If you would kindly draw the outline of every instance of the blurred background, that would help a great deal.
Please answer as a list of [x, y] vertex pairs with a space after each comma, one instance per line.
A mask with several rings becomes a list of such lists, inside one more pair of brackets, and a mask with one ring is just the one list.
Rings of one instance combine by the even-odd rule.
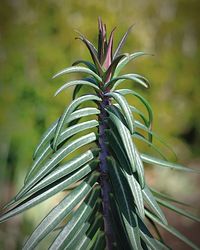
[[[199, 114], [200, 106], [200, 71], [200, 48], [199, 44], [200, 32], [200, 0], [194, 0], [101, 0], [75, 0], [42, 0], [1, 0], [0, 9], [0, 200], [1, 206], [13, 196], [23, 184], [23, 179], [27, 170], [31, 165], [33, 151], [42, 133], [60, 114], [71, 99], [70, 91], [53, 99], [53, 94], [62, 83], [59, 79], [51, 80], [52, 75], [60, 70], [71, 65], [76, 59], [89, 58], [88, 52], [80, 41], [74, 39], [76, 35], [75, 30], [81, 31], [90, 41], [97, 43], [97, 19], [100, 15], [106, 24], [109, 32], [116, 25], [115, 39], [116, 43], [131, 24], [136, 23], [127, 41], [124, 52], [143, 51], [153, 53], [155, 57], [147, 57], [138, 59], [127, 66], [126, 72], [133, 72], [142, 74], [150, 80], [152, 86], [150, 90], [139, 91], [147, 98], [152, 105], [154, 112], [154, 122], [153, 129], [171, 145], [177, 156], [180, 163], [198, 169], [200, 164], [200, 118]], [[197, 208], [190, 211], [199, 214], [199, 176], [162, 169], [157, 167], [150, 168], [146, 168], [148, 182], [158, 189], [188, 203]], [[60, 198], [56, 197], [1, 225], [0, 226], [0, 249], [20, 250], [23, 242], [35, 226]], [[165, 210], [171, 223], [183, 233], [200, 245], [199, 234], [199, 225], [181, 217], [177, 218], [174, 214]], [[188, 249], [190, 248], [166, 233], [167, 241], [173, 249]], [[46, 249], [47, 245], [44, 240], [39, 249]], [[169, 159], [174, 160], [170, 154]], [[132, 85], [133, 89], [137, 85]]]

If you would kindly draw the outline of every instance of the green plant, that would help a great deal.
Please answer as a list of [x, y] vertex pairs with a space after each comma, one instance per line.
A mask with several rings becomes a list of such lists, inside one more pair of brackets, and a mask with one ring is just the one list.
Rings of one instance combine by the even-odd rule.
[[[148, 186], [145, 181], [143, 163], [151, 164], [194, 173], [194, 170], [138, 151], [134, 142], [135, 138], [153, 147], [152, 139], [155, 135], [151, 129], [153, 113], [148, 101], [135, 91], [130, 89], [118, 89], [119, 85], [128, 80], [132, 81], [144, 87], [149, 88], [149, 81], [144, 77], [135, 73], [119, 75], [126, 64], [138, 57], [145, 55], [142, 51], [131, 54], [119, 54], [131, 29], [126, 32], [113, 54], [113, 29], [107, 41], [105, 26], [99, 18], [99, 37], [97, 50], [82, 34], [78, 37], [87, 47], [91, 55], [93, 62], [81, 60], [75, 62], [72, 66], [59, 72], [55, 77], [70, 73], [82, 73], [90, 75], [85, 78], [68, 82], [58, 89], [56, 95], [71, 86], [75, 86], [73, 93], [73, 100], [63, 113], [60, 118], [53, 123], [44, 134], [33, 156], [34, 162], [25, 179], [24, 186], [14, 199], [6, 205], [5, 210], [0, 218], [2, 222], [30, 208], [62, 191], [67, 190], [66, 196], [41, 222], [24, 245], [24, 249], [34, 249], [42, 239], [46, 237], [52, 230], [60, 230], [50, 249], [162, 249], [169, 249], [160, 234], [156, 224], [178, 237], [194, 249], [198, 249], [198, 247], [174, 228], [168, 224], [164, 214], [160, 208], [159, 204], [191, 219], [200, 222], [197, 217], [171, 204], [172, 198], [162, 194]], [[128, 94], [139, 100], [144, 106], [148, 115], [128, 103], [125, 97]], [[146, 225], [145, 217], [149, 220], [158, 236], [154, 238]], [[82, 94], [82, 86], [87, 86], [91, 93]], [[79, 148], [85, 149], [83, 153], [78, 152]], [[62, 223], [67, 216], [67, 222]], [[82, 64], [86, 66], [76, 66]]]

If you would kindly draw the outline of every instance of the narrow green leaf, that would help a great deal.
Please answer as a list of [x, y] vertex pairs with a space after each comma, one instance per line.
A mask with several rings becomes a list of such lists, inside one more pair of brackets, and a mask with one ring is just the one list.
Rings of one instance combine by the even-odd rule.
[[[27, 183], [35, 174], [39, 168], [40, 168], [41, 164], [45, 164], [44, 160], [52, 153], [54, 152], [52, 148], [52, 143], [50, 140], [49, 142], [41, 146], [36, 159], [33, 164], [31, 168], [26, 176], [25, 183]], [[72, 136], [80, 132], [96, 127], [98, 124], [99, 123], [95, 120], [90, 120], [92, 121], [88, 121], [77, 124], [70, 127], [64, 130], [61, 134], [58, 139], [58, 145], [65, 141]]]
[[59, 88], [54, 95], [55, 96], [56, 96], [64, 90], [72, 86], [79, 85], [86, 85], [91, 87], [95, 89], [99, 92], [100, 90], [100, 88], [96, 85], [88, 81], [82, 80], [74, 80], [76, 81], [71, 81], [66, 83]]
[[149, 163], [150, 164], [168, 168], [178, 170], [192, 173], [196, 173], [200, 174], [200, 171], [186, 167], [182, 166], [183, 165], [173, 163], [166, 161], [150, 156], [146, 154], [140, 154], [140, 156], [143, 162]]
[[93, 170], [96, 168], [96, 164], [88, 164], [76, 172], [72, 174], [66, 178], [60, 180], [59, 182], [52, 186], [49, 186], [47, 189], [43, 190], [32, 196], [23, 201], [15, 207], [11, 209], [5, 213], [0, 217], [0, 222], [2, 222], [32, 207], [51, 197], [61, 191], [62, 191], [72, 184], [75, 183], [80, 180]]
[[123, 171], [126, 178], [128, 182], [133, 196], [135, 201], [135, 205], [137, 206], [138, 210], [139, 213], [142, 218], [144, 218], [144, 204], [142, 194], [142, 190], [139, 184], [132, 174], [128, 174], [126, 171]]
[[23, 248], [24, 249], [34, 249], [42, 239], [56, 227], [69, 213], [88, 193], [92, 188], [97, 180], [99, 174], [95, 173], [89, 178], [85, 180], [67, 196], [54, 208], [49, 213], [38, 226], [26, 242]]
[[158, 198], [156, 198], [157, 202], [163, 206], [179, 214], [189, 218], [192, 220], [197, 221], [195, 222], [200, 222], [200, 218], [184, 210], [173, 205], [168, 202]]
[[[114, 91], [115, 89], [119, 84], [118, 80], [124, 80], [122, 79], [129, 80], [133, 81], [147, 88], [151, 87], [150, 86], [149, 81], [144, 77], [137, 74], [126, 74], [118, 77], [113, 78], [108, 82], [105, 84], [105, 89], [108, 88], [113, 88], [110, 90]], [[116, 86], [115, 83], [115, 82], [117, 82]]]
[[95, 47], [94, 46], [90, 41], [86, 39], [84, 35], [83, 35], [79, 32], [78, 32], [80, 36], [76, 38], [79, 39], [87, 46], [87, 47], [95, 64], [100, 75], [104, 74], [103, 73], [102, 67], [98, 59], [98, 53]]
[[114, 158], [109, 157], [108, 160], [109, 168], [109, 172], [117, 201], [119, 206], [127, 233], [129, 237], [130, 242], [133, 249], [140, 249], [140, 243], [139, 230], [137, 220], [137, 218], [133, 210], [133, 204], [132, 197], [128, 194], [128, 190], [126, 185], [124, 181], [124, 177], [121, 168], [117, 167]]
[[131, 111], [129, 107], [129, 105], [125, 98], [120, 94], [116, 92], [110, 92], [105, 95], [111, 97], [120, 105], [118, 106], [120, 106], [125, 117], [131, 134], [132, 134], [134, 130], [133, 125], [133, 116]]
[[153, 220], [154, 221], [166, 230], [177, 237], [178, 238], [184, 242], [189, 246], [193, 248], [191, 249], [199, 250], [199, 247], [197, 246], [191, 241], [186, 237], [183, 235], [173, 227], [172, 226], [163, 224], [158, 218], [151, 213], [149, 211], [145, 210], [146, 216]]
[[70, 114], [69, 118], [68, 119], [67, 123], [69, 123], [77, 119], [81, 119], [80, 118], [92, 115], [96, 115], [100, 114], [100, 113], [99, 109], [90, 107], [85, 107], [87, 108], [82, 108], [77, 110]]
[[71, 66], [73, 67], [69, 67], [65, 69], [64, 69], [56, 74], [56, 75], [53, 76], [53, 79], [59, 76], [70, 73], [86, 73], [93, 76], [98, 82], [101, 82], [102, 81], [101, 77], [98, 76], [100, 75], [98, 75], [91, 70], [87, 68], [79, 66]]
[[97, 186], [92, 190], [91, 195], [89, 194], [86, 199], [80, 206], [73, 215], [72, 219], [69, 221], [56, 238], [49, 249], [49, 250], [53, 250], [64, 249], [67, 243], [70, 242], [76, 233], [80, 228], [82, 224], [86, 222], [90, 215], [92, 214], [96, 215], [92, 212], [96, 210], [95, 207], [99, 208], [99, 203], [97, 203], [100, 192], [100, 188], [101, 187]]
[[78, 98], [73, 101], [72, 102], [65, 110], [63, 114], [60, 118], [58, 124], [56, 128], [53, 144], [53, 149], [56, 150], [57, 145], [59, 136], [62, 131], [64, 125], [67, 121], [67, 120], [72, 112], [75, 111], [76, 108], [83, 103], [87, 101], [101, 101], [101, 98], [100, 98], [95, 95], [85, 95]]
[[151, 127], [151, 125], [153, 121], [153, 112], [151, 106], [147, 100], [139, 94], [136, 92], [132, 90], [128, 89], [119, 89], [121, 90], [117, 90], [117, 92], [123, 95], [131, 94], [132, 95], [138, 98], [145, 107], [148, 113], [149, 119], [148, 127]]
[[132, 112], [136, 113], [140, 116], [143, 121], [145, 125], [145, 126], [149, 127], [149, 122], [145, 116], [144, 113], [139, 110], [135, 107], [131, 105], [129, 105], [130, 108]]
[[147, 53], [141, 52], [136, 52], [132, 54], [122, 60], [121, 61], [118, 65], [115, 71], [114, 77], [118, 76], [118, 75], [120, 72], [124, 67], [124, 66], [132, 60], [136, 59], [138, 57], [145, 55], [152, 55]]
[[133, 139], [137, 139], [143, 142], [144, 142], [157, 152], [159, 155], [160, 153], [160, 157], [161, 155], [163, 159], [167, 160], [166, 158], [159, 148], [154, 145], [153, 143], [148, 140], [142, 135], [141, 134], [136, 132], [137, 133], [135, 133], [132, 135]]
[[53, 154], [51, 158], [47, 161], [33, 177], [33, 178], [29, 180], [21, 190], [16, 197], [17, 199], [19, 198], [31, 188], [40, 180], [47, 174], [52, 170], [53, 170], [55, 166], [63, 160], [66, 156], [79, 148], [92, 142], [96, 140], [96, 137], [94, 133], [89, 133], [91, 134], [85, 135], [63, 146]]
[[88, 150], [87, 152], [80, 155], [74, 158], [66, 163], [59, 166], [52, 172], [51, 172], [46, 176], [32, 188], [27, 192], [25, 194], [23, 197], [23, 198], [37, 192], [38, 191], [54, 182], [63, 177], [66, 176], [74, 171], [78, 169], [90, 161], [94, 158], [94, 156], [91, 150]]
[[135, 160], [135, 156], [134, 151], [135, 153], [134, 147], [130, 133], [130, 132], [119, 118], [110, 111], [107, 109], [106, 109], [109, 114], [109, 117], [115, 125], [121, 137], [122, 141], [124, 145], [124, 149], [126, 150], [127, 158], [128, 156], [132, 169], [133, 173], [134, 172], [136, 171]]
[[97, 73], [97, 72], [96, 68], [94, 64], [88, 61], [82, 60], [78, 60], [76, 61], [71, 65], [74, 66], [75, 66], [79, 64], [84, 64], [85, 65], [91, 70], [96, 73]]
[[95, 234], [103, 224], [103, 218], [101, 214], [97, 213], [94, 218], [91, 218], [89, 222], [84, 223], [78, 232], [77, 231], [73, 238], [65, 247], [67, 249], [73, 249], [77, 250], [82, 249], [87, 249], [87, 248]]
[[145, 201], [147, 204], [158, 217], [164, 224], [168, 224], [167, 220], [166, 219], [164, 214], [156, 201], [153, 195], [149, 189], [147, 185], [146, 185], [144, 189], [142, 191], [143, 196]]
[[100, 231], [97, 237], [94, 242], [94, 246], [92, 246], [92, 249], [95, 250], [104, 250], [106, 246], [105, 236], [104, 232]]
[[[33, 158], [34, 160], [41, 152], [41, 150], [47, 142], [49, 142], [53, 139], [55, 132], [59, 119], [57, 119], [45, 132], [42, 137], [34, 153]], [[69, 123], [77, 119], [81, 119], [80, 118], [92, 115], [97, 115], [101, 112], [96, 108], [88, 107], [86, 108], [82, 108], [71, 113], [67, 122]]]
[[144, 241], [150, 248], [150, 249], [155, 250], [169, 250], [170, 248], [165, 245], [161, 242], [154, 238], [149, 236], [149, 235], [146, 234], [141, 231], [140, 230], [141, 237]]
[[130, 163], [125, 151], [123, 148], [121, 141], [117, 133], [116, 135], [112, 129], [110, 129], [106, 132], [108, 141], [108, 146], [110, 146], [110, 150], [113, 151], [114, 151], [115, 155], [117, 158], [120, 164], [120, 165], [124, 166], [123, 165], [130, 167]]
[[154, 196], [157, 196], [159, 198], [164, 199], [168, 201], [176, 203], [182, 205], [190, 207], [193, 207], [190, 205], [175, 199], [172, 197], [166, 194], [159, 192], [153, 188], [150, 188], [150, 189]]
[[120, 41], [118, 44], [118, 45], [114, 53], [113, 58], [115, 59], [120, 53], [120, 52], [124, 45], [126, 41], [128, 36], [134, 25], [131, 25]]

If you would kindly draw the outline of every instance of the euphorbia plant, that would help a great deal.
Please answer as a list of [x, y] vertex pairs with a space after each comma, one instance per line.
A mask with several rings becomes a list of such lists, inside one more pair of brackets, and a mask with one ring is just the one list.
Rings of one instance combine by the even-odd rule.
[[[149, 145], [153, 145], [152, 139], [154, 135], [152, 131], [152, 110], [150, 104], [135, 90], [124, 88], [126, 81], [134, 82], [134, 89], [139, 85], [145, 88], [149, 88], [149, 83], [146, 78], [135, 73], [125, 74], [120, 74], [125, 65], [138, 57], [145, 55], [142, 51], [131, 54], [120, 54], [130, 29], [126, 32], [113, 54], [113, 30], [107, 40], [106, 27], [99, 18], [98, 28], [99, 32], [97, 49], [81, 33], [78, 38], [87, 46], [92, 58], [92, 62], [81, 60], [75, 62], [72, 66], [59, 72], [55, 77], [71, 73], [80, 73], [87, 74], [85, 78], [68, 82], [58, 89], [56, 95], [69, 87], [74, 86], [72, 102], [66, 108], [60, 118], [51, 125], [44, 134], [33, 156], [34, 162], [25, 179], [24, 185], [15, 198], [8, 203], [0, 219], [1, 222], [26, 210], [62, 191], [66, 191], [65, 196], [45, 217], [25, 243], [24, 249], [34, 249], [42, 239], [54, 230], [58, 230], [58, 234], [49, 249], [127, 249], [169, 249], [160, 234], [157, 225], [162, 227], [196, 250], [198, 247], [174, 228], [168, 224], [159, 204], [193, 220], [200, 221], [197, 217], [175, 206], [170, 202], [178, 202], [171, 198], [149, 187], [145, 181], [144, 170], [144, 163], [190, 172], [195, 171], [188, 168], [151, 155], [139, 152], [135, 144], [136, 138]], [[134, 105], [130, 105], [126, 99], [126, 95], [131, 95], [134, 100], [139, 100], [144, 106], [147, 112], [140, 111]], [[151, 223], [155, 232], [153, 237], [147, 226], [147, 220]], [[84, 85], [92, 91], [84, 94]], [[79, 148], [83, 149], [80, 154]], [[80, 64], [84, 66], [76, 66]]]

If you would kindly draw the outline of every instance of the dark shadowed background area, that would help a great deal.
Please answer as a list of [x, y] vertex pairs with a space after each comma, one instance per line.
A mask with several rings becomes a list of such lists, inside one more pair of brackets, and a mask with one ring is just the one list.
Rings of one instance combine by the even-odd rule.
[[[88, 52], [80, 41], [74, 39], [76, 35], [75, 30], [79, 30], [93, 42], [97, 43], [97, 19], [100, 15], [106, 24], [109, 31], [116, 25], [115, 38], [117, 42], [131, 24], [136, 23], [127, 41], [124, 52], [144, 51], [152, 53], [156, 56], [138, 59], [128, 65], [126, 72], [133, 72], [142, 74], [150, 80], [152, 88], [148, 90], [138, 89], [150, 102], [154, 110], [154, 122], [153, 129], [168, 142], [176, 153], [180, 163], [196, 168], [200, 168], [200, 69], [200, 13], [200, 0], [195, 0], [101, 0], [42, 0], [1, 0], [0, 9], [0, 201], [1, 205], [9, 200], [19, 189], [22, 185], [25, 174], [32, 162], [32, 153], [42, 133], [60, 114], [71, 99], [71, 91], [66, 92], [53, 99], [53, 94], [63, 82], [59, 79], [51, 80], [52, 76], [58, 71], [72, 64], [76, 59], [89, 58]], [[190, 209], [194, 213], [199, 214], [199, 176], [162, 169], [157, 167], [150, 168], [146, 167], [147, 181], [159, 189], [188, 203], [198, 209]], [[60, 197], [56, 197], [1, 225], [0, 226], [0, 249], [7, 249], [11, 250], [20, 249], [25, 239], [44, 215]], [[199, 233], [200, 229], [198, 224], [165, 210], [168, 217], [172, 224], [200, 245]], [[169, 245], [174, 249], [190, 249], [172, 236], [166, 235]], [[40, 249], [47, 249], [49, 239], [42, 241]], [[174, 160], [173, 156], [163, 147], [163, 151], [168, 155], [169, 159]], [[138, 88], [135, 84], [131, 88]], [[68, 75], [65, 80], [70, 79]], [[71, 79], [77, 77], [73, 75]]]

